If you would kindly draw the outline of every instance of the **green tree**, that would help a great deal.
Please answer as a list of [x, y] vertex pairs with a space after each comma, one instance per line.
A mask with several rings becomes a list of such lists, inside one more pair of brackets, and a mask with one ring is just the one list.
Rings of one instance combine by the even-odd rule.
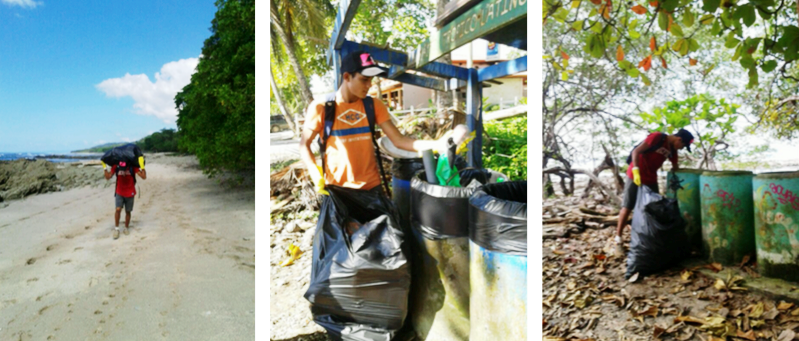
[[[326, 48], [329, 35], [326, 23], [335, 11], [329, 1], [323, 0], [270, 0], [270, 27], [272, 50], [271, 55], [278, 64], [284, 63], [282, 50], [289, 61], [288, 62], [296, 76], [297, 84], [305, 105], [310, 104], [313, 98], [303, 65], [305, 60], [298, 50], [312, 47], [317, 51], [322, 51]], [[302, 38], [302, 42], [298, 41], [298, 36]]]
[[[584, 32], [588, 33], [581, 41], [583, 50], [590, 54], [591, 58], [604, 59], [615, 63], [618, 70], [623, 71], [632, 77], [640, 77], [644, 83], [649, 83], [647, 74], [650, 69], [667, 69], [668, 65], [680, 61], [687, 66], [694, 66], [708, 72], [715, 66], [697, 55], [706, 47], [700, 37], [704, 34], [711, 39], [724, 42], [724, 46], [734, 52], [730, 60], [739, 63], [748, 76], [750, 88], [759, 84], [759, 74], [775, 72], [789, 78], [796, 68], [796, 61], [799, 57], [799, 28], [797, 24], [796, 3], [783, 0], [752, 0], [745, 2], [737, 0], [660, 0], [627, 2], [607, 0], [544, 0], [544, 24], [555, 22], [571, 25], [571, 32]], [[643, 42], [647, 44], [646, 48], [625, 49], [623, 45], [633, 41]]]
[[192, 75], [191, 82], [176, 95], [175, 102], [179, 112], [177, 123], [181, 133], [180, 147], [196, 155], [201, 165], [207, 173], [214, 174], [222, 170], [238, 171], [245, 170], [254, 170], [255, 160], [255, 0], [218, 0], [216, 4], [218, 9], [211, 27], [212, 36], [205, 41], [196, 73]]
[[695, 168], [717, 170], [716, 158], [718, 154], [725, 152], [730, 146], [729, 137], [736, 132], [735, 123], [742, 115], [738, 111], [739, 105], [727, 102], [724, 98], [718, 100], [706, 94], [701, 94], [682, 100], [676, 100], [668, 101], [664, 106], [654, 108], [651, 113], [644, 112], [639, 115], [646, 126], [650, 127], [654, 131], [658, 131], [670, 134], [681, 128], [689, 128], [694, 131], [695, 139], [693, 146], [695, 153], [700, 154], [699, 158], [688, 156], [688, 160], [693, 162]]
[[136, 144], [146, 152], [179, 152], [179, 142], [180, 134], [173, 129], [163, 129], [160, 131], [152, 134], [138, 141]]

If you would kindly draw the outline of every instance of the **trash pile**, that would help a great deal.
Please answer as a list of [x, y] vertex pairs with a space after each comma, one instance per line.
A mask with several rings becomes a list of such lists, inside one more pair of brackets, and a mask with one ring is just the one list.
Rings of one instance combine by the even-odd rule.
[[[584, 207], [575, 208], [568, 205], [580, 204], [580, 199], [555, 199], [545, 201], [544, 205], [550, 229], [568, 229], [566, 233], [543, 240], [543, 316], [544, 340], [554, 341], [567, 340], [695, 340], [709, 341], [732, 340], [793, 340], [799, 327], [799, 306], [750, 292], [745, 285], [745, 277], [757, 277], [755, 267], [747, 256], [739, 266], [723, 268], [719, 263], [697, 265], [689, 268], [673, 267], [657, 274], [646, 277], [636, 274], [625, 280], [625, 258], [612, 256], [614, 228], [604, 228], [616, 224], [611, 219], [615, 214], [606, 207], [600, 206], [590, 210]], [[717, 274], [712, 277], [702, 272], [711, 272]]]

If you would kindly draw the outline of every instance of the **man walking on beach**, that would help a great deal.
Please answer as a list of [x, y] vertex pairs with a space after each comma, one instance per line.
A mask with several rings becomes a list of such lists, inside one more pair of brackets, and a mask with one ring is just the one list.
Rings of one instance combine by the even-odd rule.
[[129, 235], [129, 226], [131, 218], [131, 213], [133, 209], [134, 199], [136, 194], [135, 183], [135, 175], [139, 175], [142, 180], [148, 178], [140, 157], [139, 163], [143, 167], [127, 167], [126, 162], [121, 162], [117, 165], [112, 166], [109, 172], [105, 163], [103, 163], [104, 175], [107, 181], [116, 174], [117, 179], [115, 189], [115, 227], [113, 235], [113, 239], [118, 239], [120, 234], [119, 223], [122, 209], [124, 206], [126, 212], [125, 219], [125, 227], [123, 231], [125, 235]]
[[[324, 158], [325, 169], [316, 164], [310, 147], [316, 136], [322, 133], [325, 128], [325, 100], [316, 100], [307, 108], [306, 119], [300, 142], [301, 156], [319, 193], [326, 194], [325, 184], [348, 188], [369, 190], [378, 187], [381, 182], [363, 100], [371, 87], [373, 77], [383, 74], [385, 70], [377, 64], [369, 54], [358, 50], [346, 56], [341, 61], [342, 83], [335, 95], [335, 116], [326, 145]], [[418, 140], [402, 135], [390, 119], [386, 105], [381, 100], [373, 100], [374, 108], [375, 122], [396, 148], [410, 151], [435, 150], [443, 151], [447, 147], [448, 134], [436, 141]]]
[[669, 135], [658, 132], [653, 132], [631, 152], [631, 160], [628, 167], [624, 190], [623, 204], [619, 214], [615, 239], [615, 250], [616, 256], [624, 256], [622, 245], [622, 232], [630, 213], [636, 205], [638, 188], [642, 184], [658, 194], [657, 172], [667, 159], [671, 161], [673, 170], [679, 170], [677, 150], [684, 148], [691, 152], [690, 146], [693, 141], [693, 135], [685, 129], [681, 129], [675, 134]]

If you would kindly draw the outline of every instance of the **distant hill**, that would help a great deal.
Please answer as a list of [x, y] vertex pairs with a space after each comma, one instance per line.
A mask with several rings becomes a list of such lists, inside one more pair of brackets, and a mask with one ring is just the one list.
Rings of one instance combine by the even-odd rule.
[[111, 142], [113, 143], [108, 143], [100, 145], [95, 146], [87, 149], [72, 151], [72, 153], [104, 153], [109, 150], [114, 148], [115, 147], [127, 144], [128, 142]]

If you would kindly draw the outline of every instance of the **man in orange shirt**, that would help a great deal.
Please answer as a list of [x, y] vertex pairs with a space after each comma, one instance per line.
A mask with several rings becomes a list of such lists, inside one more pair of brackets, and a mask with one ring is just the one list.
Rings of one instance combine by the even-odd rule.
[[[324, 128], [325, 100], [316, 100], [307, 108], [306, 119], [300, 142], [300, 150], [301, 156], [319, 193], [326, 194], [325, 185], [333, 185], [346, 188], [370, 190], [379, 186], [381, 182], [370, 129], [367, 119], [363, 100], [371, 87], [373, 77], [383, 74], [385, 70], [379, 66], [368, 53], [357, 51], [342, 58], [341, 69], [343, 81], [335, 96], [335, 118], [330, 135], [327, 140], [324, 158], [325, 169], [316, 164], [310, 147], [317, 135], [321, 134]], [[392, 143], [398, 148], [410, 151], [435, 150], [444, 151], [448, 135], [436, 141], [417, 140], [402, 135], [390, 119], [387, 107], [379, 100], [374, 100], [375, 122]]]

